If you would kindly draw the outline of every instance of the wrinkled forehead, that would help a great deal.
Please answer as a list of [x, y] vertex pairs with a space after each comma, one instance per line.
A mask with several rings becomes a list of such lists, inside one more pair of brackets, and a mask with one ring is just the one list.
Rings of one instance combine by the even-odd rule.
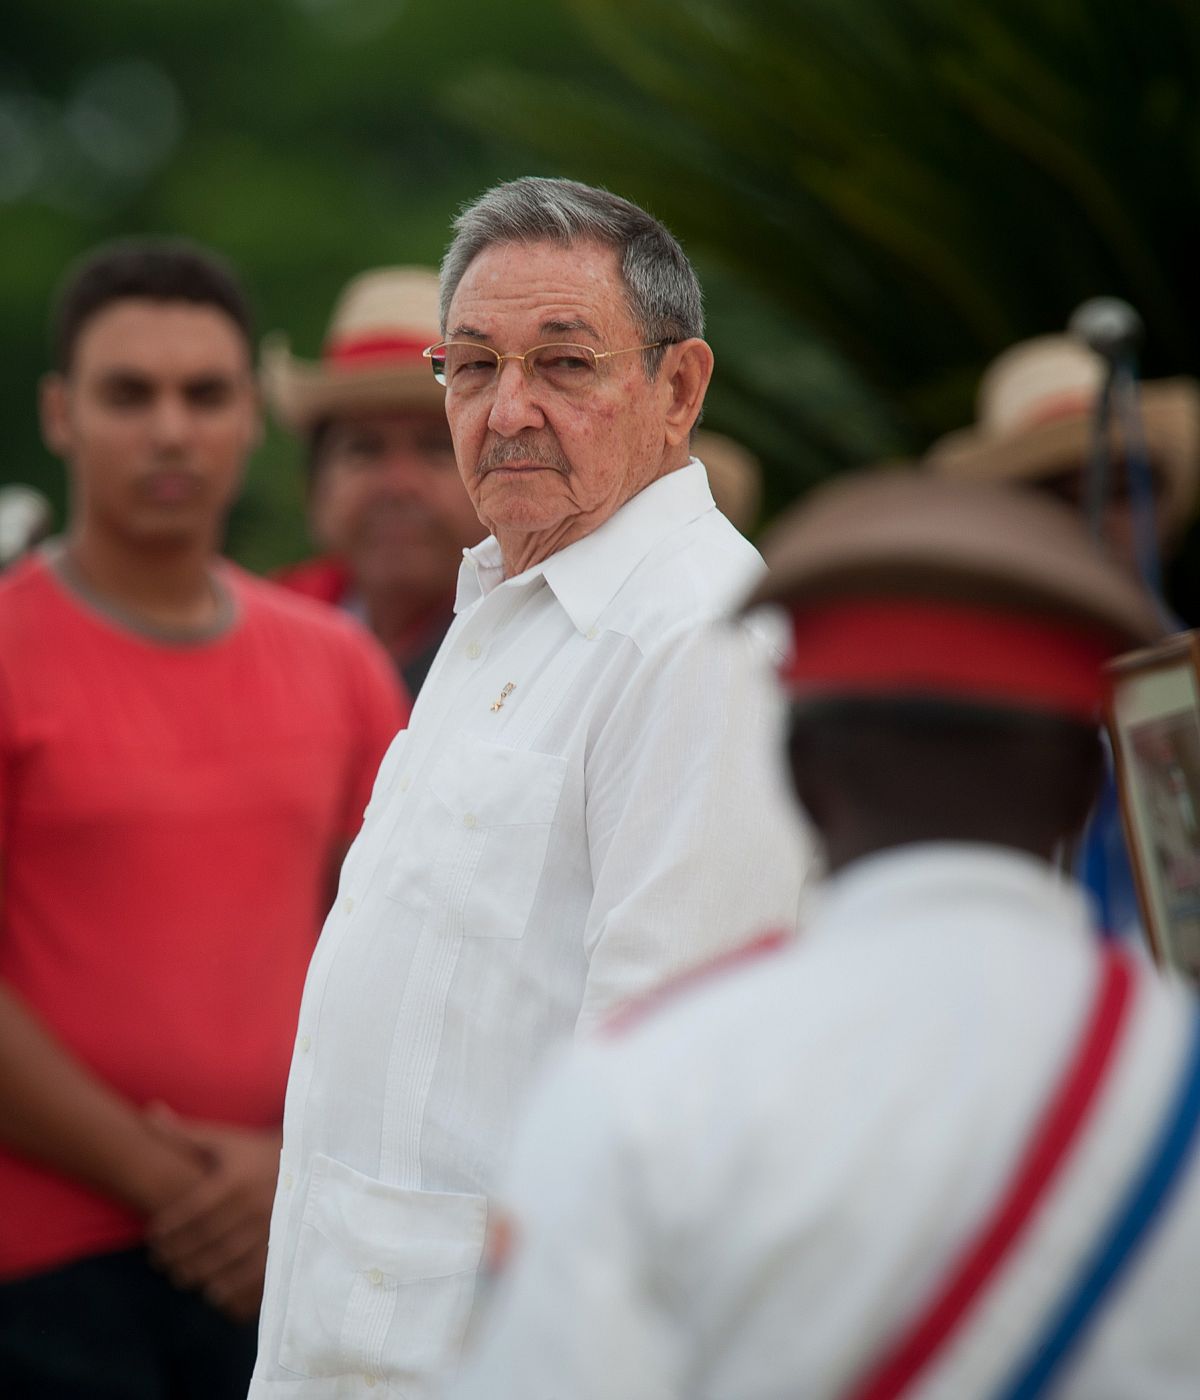
[[494, 341], [503, 333], [554, 338], [579, 333], [584, 339], [602, 338], [631, 329], [633, 322], [617, 250], [588, 240], [567, 244], [544, 242], [495, 244], [481, 251], [468, 266], [450, 302], [446, 335]]

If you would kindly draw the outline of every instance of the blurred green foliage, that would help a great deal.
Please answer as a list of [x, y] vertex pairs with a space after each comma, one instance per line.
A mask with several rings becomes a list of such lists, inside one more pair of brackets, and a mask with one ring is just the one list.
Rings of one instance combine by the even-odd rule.
[[[454, 121], [439, 93], [447, 82], [470, 83], [477, 69], [515, 63], [533, 49], [563, 77], [595, 70], [571, 19], [552, 5], [533, 6], [521, 23], [513, 8], [465, 0], [452, 8], [376, 0], [180, 0], [168, 6], [149, 0], [58, 0], [46, 6], [22, 0], [8, 11], [0, 72], [0, 309], [8, 345], [3, 480], [28, 480], [66, 509], [62, 468], [40, 446], [34, 385], [47, 366], [46, 314], [54, 288], [69, 260], [103, 239], [135, 233], [185, 234], [224, 252], [245, 275], [263, 329], [285, 328], [298, 354], [316, 356], [334, 298], [352, 274], [379, 263], [439, 261], [455, 209], [494, 180], [522, 174], [538, 164], [527, 151]], [[268, 569], [307, 549], [297, 445], [273, 430], [254, 461], [230, 530], [229, 550], [252, 567]], [[170, 146], [140, 168], [113, 169], [89, 147], [119, 147], [124, 137], [151, 123], [172, 127]]]
[[[1200, 371], [1200, 284], [1194, 256], [1200, 152], [1200, 7], [1183, 0], [649, 0], [536, 0], [499, 6], [464, 0], [451, 9], [385, 0], [213, 0], [162, 7], [147, 0], [65, 0], [37, 9], [20, 3], [0, 72], [0, 213], [10, 257], [0, 262], [0, 296], [17, 369], [9, 444], [22, 476], [44, 484], [53, 470], [37, 445], [31, 401], [46, 297], [66, 258], [104, 235], [139, 230], [185, 232], [222, 249], [245, 270], [266, 326], [286, 327], [300, 353], [315, 353], [334, 294], [351, 273], [382, 261], [437, 260], [454, 207], [492, 181], [532, 170], [601, 182], [649, 206], [681, 236], [705, 278], [718, 369], [706, 421], [752, 445], [766, 460], [771, 508], [845, 465], [922, 450], [934, 436], [969, 421], [979, 370], [1013, 339], [1060, 328], [1079, 301], [1102, 292], [1128, 297], [1148, 320], [1147, 373]], [[72, 108], [105, 66], [134, 59], [166, 75], [177, 97], [177, 140], [158, 166], [93, 187], [80, 173], [13, 194], [4, 183], [5, 101], [23, 98], [69, 133]], [[240, 558], [265, 567], [304, 548], [294, 447], [272, 436], [256, 461], [230, 543]], [[1200, 572], [1185, 562], [1179, 588]]]

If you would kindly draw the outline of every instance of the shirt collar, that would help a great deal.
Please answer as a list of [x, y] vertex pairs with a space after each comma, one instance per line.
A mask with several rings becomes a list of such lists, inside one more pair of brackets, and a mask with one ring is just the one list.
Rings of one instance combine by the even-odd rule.
[[1006, 907], [1015, 926], [1047, 926], [1089, 934], [1096, 928], [1084, 890], [1044, 860], [1012, 848], [967, 842], [929, 842], [900, 846], [855, 860], [829, 879], [821, 896], [815, 927], [833, 933], [847, 927], [878, 928], [884, 935], [892, 924], [912, 911], [920, 917], [924, 911], [951, 903], [954, 908], [965, 908], [984, 900], [989, 908]]
[[503, 583], [519, 587], [543, 577], [577, 630], [586, 635], [636, 567], [662, 539], [715, 507], [704, 466], [694, 457], [685, 466], [660, 477], [635, 495], [594, 531], [515, 577], [506, 581], [499, 546], [493, 536], [465, 552], [454, 610], [458, 613]]

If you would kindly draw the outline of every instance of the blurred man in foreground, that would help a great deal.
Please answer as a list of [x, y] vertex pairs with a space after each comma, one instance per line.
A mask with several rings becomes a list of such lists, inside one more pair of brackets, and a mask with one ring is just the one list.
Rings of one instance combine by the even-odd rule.
[[11, 568], [0, 582], [0, 1193], [0, 1391], [41, 1400], [241, 1396], [252, 1364], [286, 1078], [302, 981], [340, 858], [358, 826], [380, 755], [404, 716], [385, 654], [352, 622], [245, 574], [215, 554], [259, 425], [248, 312], [242, 291], [226, 266], [190, 244], [144, 242], [105, 247], [71, 272], [54, 317], [56, 367], [42, 385], [46, 444], [67, 462], [72, 497], [67, 532]]
[[643, 210], [606, 192], [567, 181], [526, 179], [495, 187], [462, 214], [443, 267], [444, 342], [431, 346], [463, 480], [489, 536], [460, 567], [456, 617], [414, 707], [412, 724], [390, 749], [307, 979], [289, 1095], [254, 1397], [334, 1397], [382, 1384], [412, 1400], [432, 1393], [439, 1370], [454, 1363], [469, 1318], [491, 1191], [523, 1092], [549, 1044], [600, 1021], [617, 1002], [719, 949], [752, 905], [757, 919], [794, 923], [806, 858], [769, 755], [777, 719], [761, 638], [711, 623], [764, 570], [760, 556], [715, 509], [703, 469], [688, 449], [712, 368], [696, 274], [672, 235]]
[[263, 384], [278, 421], [306, 439], [310, 529], [324, 556], [284, 570], [276, 580], [291, 589], [345, 608], [365, 622], [395, 659], [410, 693], [415, 696], [453, 619], [456, 583], [464, 549], [478, 542], [484, 532], [457, 470], [443, 394], [421, 352], [439, 337], [438, 274], [411, 266], [363, 272], [345, 288], [334, 310], [319, 365], [297, 361], [279, 336], [267, 341], [263, 357]]
[[1063, 508], [1004, 488], [961, 486], [901, 473], [843, 481], [818, 494], [781, 527], [766, 554], [773, 571], [753, 600], [788, 609], [793, 643], [781, 678], [794, 706], [788, 755], [797, 792], [824, 840], [832, 877], [816, 918], [797, 942], [762, 940], [703, 980], [626, 1014], [547, 1082], [518, 1140], [504, 1215], [494, 1212], [490, 1232], [499, 1279], [492, 1316], [458, 1395], [474, 1400], [688, 1396], [875, 1400], [902, 1395], [1009, 1400], [1052, 1393], [1084, 1400], [1184, 1400], [1200, 1392], [1194, 1281], [1200, 1238], [1200, 1017], [1189, 995], [1095, 936], [1084, 900], [1048, 863], [1055, 845], [1084, 819], [1101, 767], [1095, 728], [1105, 657], [1156, 637], [1152, 600], [1103, 558]]

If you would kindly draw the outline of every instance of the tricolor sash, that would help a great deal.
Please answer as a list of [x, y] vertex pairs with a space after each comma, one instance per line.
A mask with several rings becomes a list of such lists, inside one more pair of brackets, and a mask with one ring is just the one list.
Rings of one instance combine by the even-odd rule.
[[[846, 1394], [846, 1400], [893, 1400], [908, 1393], [956, 1341], [1011, 1258], [1094, 1117], [1103, 1088], [1119, 1062], [1118, 1049], [1129, 1022], [1134, 990], [1133, 966], [1117, 944], [1107, 942], [1099, 947], [1100, 973], [1091, 1006], [1073, 1050], [998, 1200], [914, 1317], [885, 1347]], [[1100, 1307], [1165, 1206], [1196, 1141], [1200, 1110], [1200, 1018], [1197, 1014], [1174, 1094], [1164, 1117], [1125, 1194], [1100, 1231], [1097, 1242], [1024, 1354], [1019, 1353], [995, 1400], [1034, 1400], [1056, 1379]]]

